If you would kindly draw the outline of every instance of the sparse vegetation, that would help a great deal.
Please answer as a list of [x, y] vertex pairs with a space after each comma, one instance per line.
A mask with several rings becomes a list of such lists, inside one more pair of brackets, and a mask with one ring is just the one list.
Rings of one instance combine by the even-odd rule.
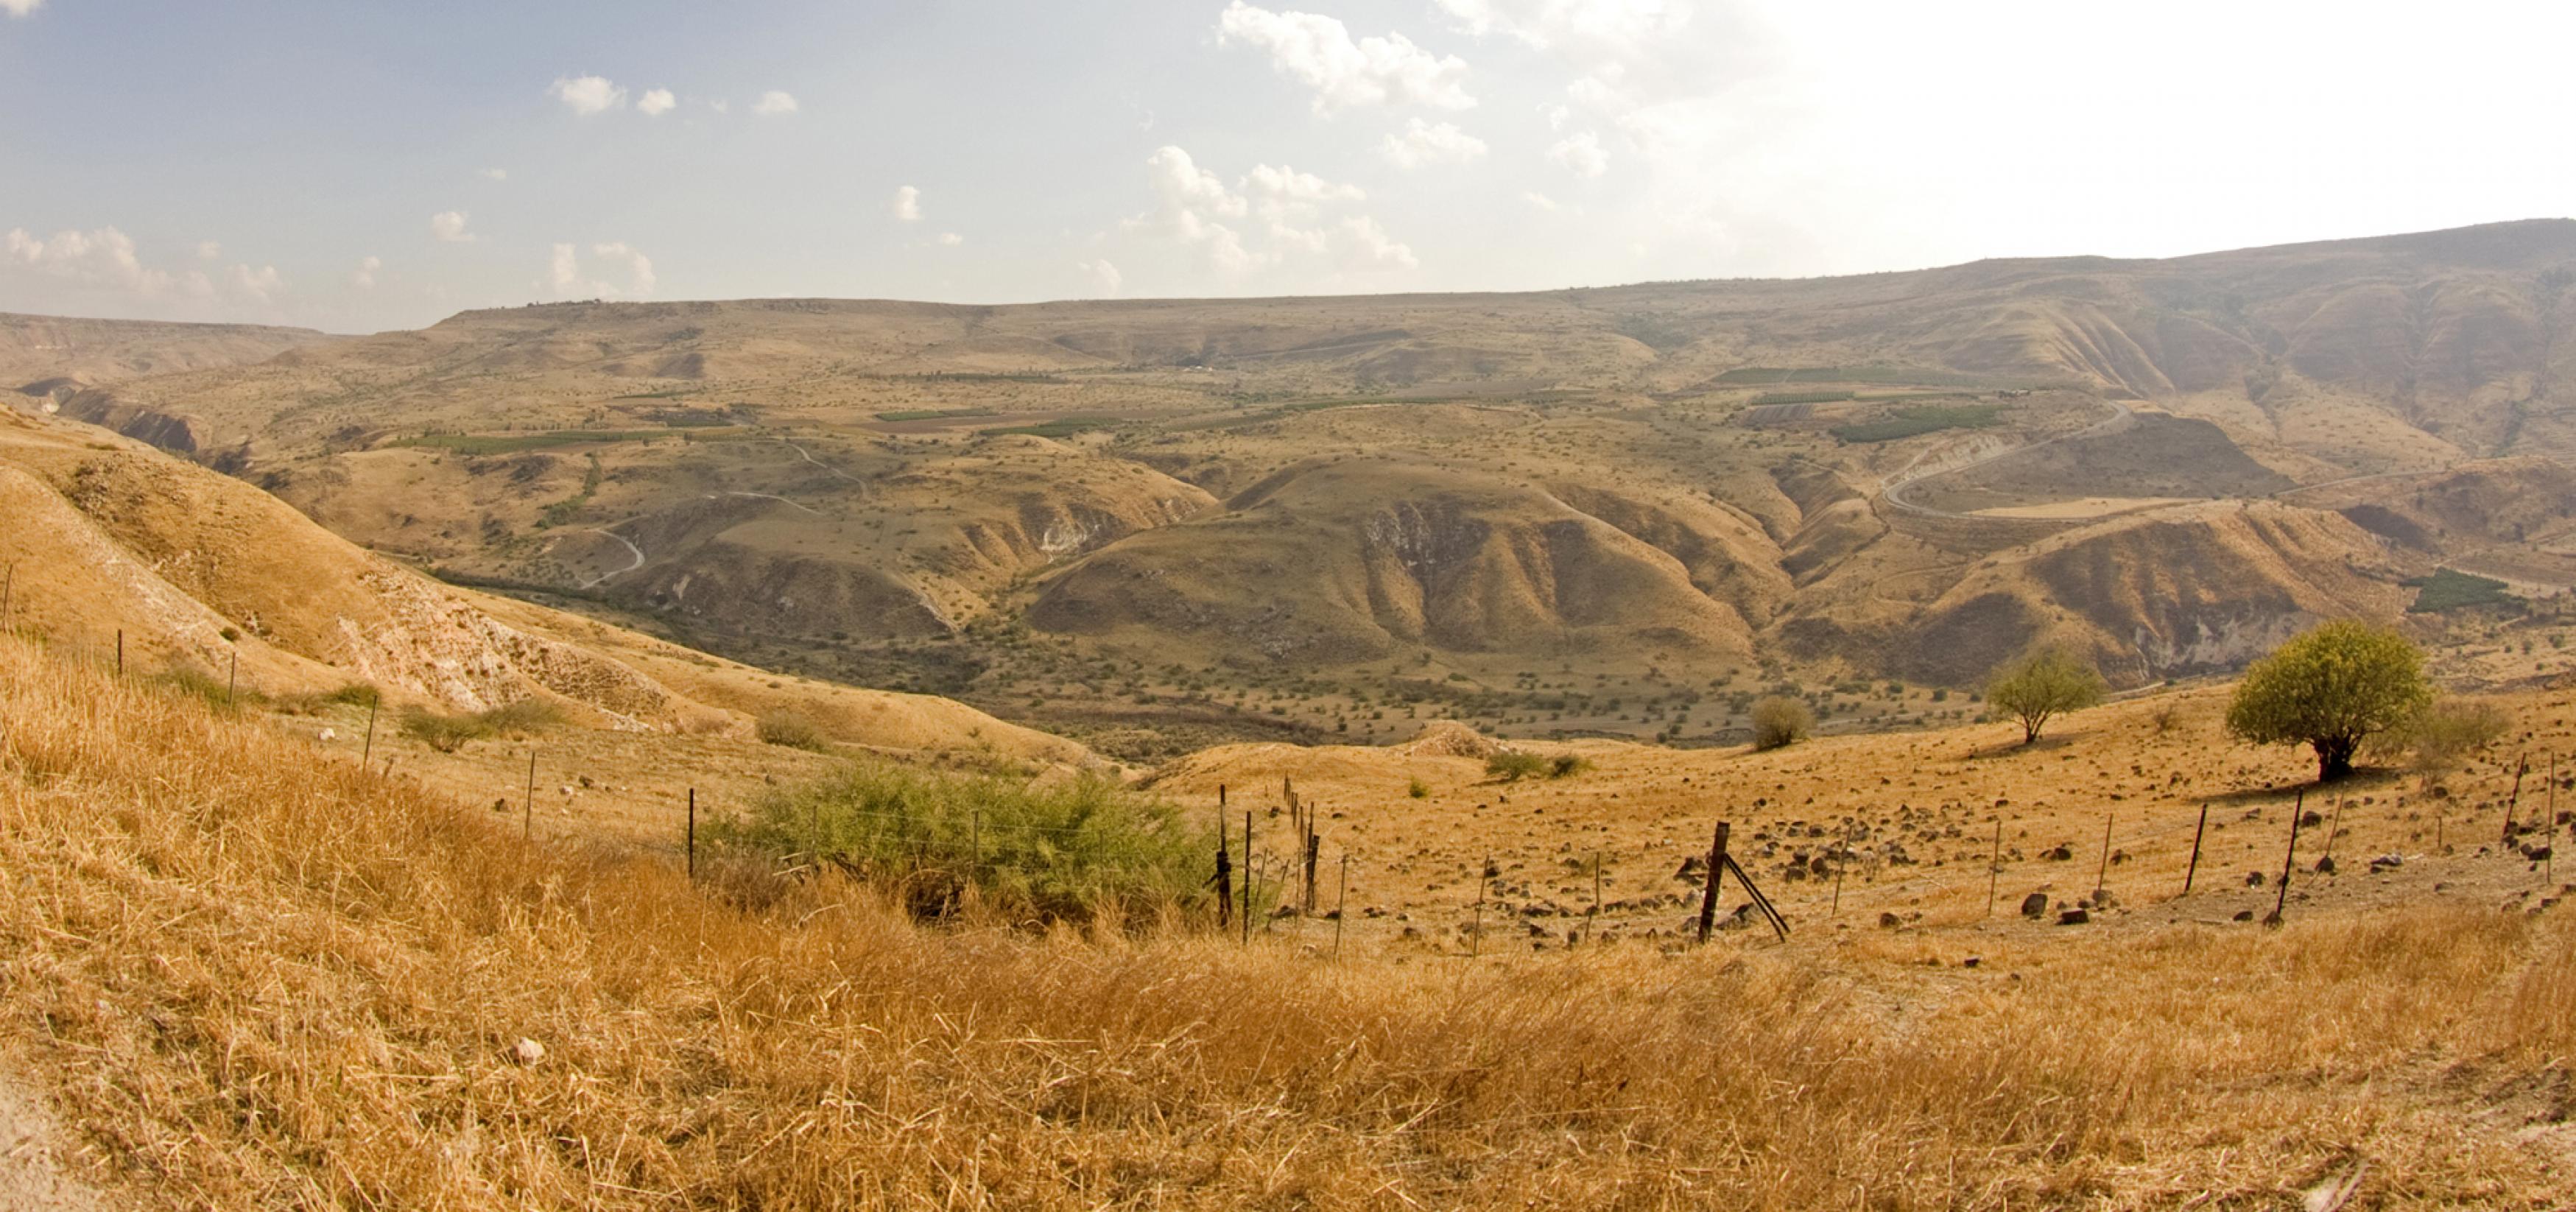
[[2411, 754], [2413, 768], [2426, 779], [2436, 779], [2457, 769], [2470, 757], [2494, 744], [2510, 730], [2513, 717], [2502, 707], [2494, 702], [2450, 696], [2433, 700], [2408, 721], [2385, 732], [2372, 747], [2390, 755]]
[[803, 713], [789, 709], [777, 709], [762, 714], [756, 722], [756, 734], [763, 743], [789, 748], [818, 752], [828, 749], [828, 739], [818, 724]]
[[1985, 698], [1991, 710], [2002, 717], [2015, 719], [2023, 727], [2025, 746], [2037, 741], [2049, 721], [2059, 715], [2099, 704], [2107, 694], [2107, 683], [2094, 665], [2063, 646], [2045, 645], [1999, 668], [1986, 685]]
[[1803, 739], [1813, 730], [1816, 720], [1813, 710], [1802, 700], [1782, 695], [1762, 697], [1751, 706], [1750, 716], [1753, 732], [1753, 746], [1758, 751], [1782, 748]]
[[1165, 911], [1195, 911], [1207, 900], [1205, 861], [1214, 841], [1188, 826], [1170, 803], [1098, 779], [1084, 778], [1044, 785], [1007, 777], [936, 773], [874, 759], [853, 762], [811, 783], [763, 796], [748, 812], [716, 827], [716, 839], [777, 854], [820, 859], [880, 885], [896, 888], [915, 913], [942, 916], [960, 912], [970, 898], [1010, 919], [1149, 922]]
[[401, 717], [400, 732], [441, 753], [458, 753], [468, 742], [500, 736], [523, 736], [563, 723], [563, 710], [551, 701], [530, 697], [479, 713], [447, 713], [416, 704], [406, 708]]
[[2308, 744], [2316, 751], [2319, 781], [2329, 781], [2347, 775], [2360, 748], [2378, 735], [2404, 726], [2430, 705], [2432, 694], [2419, 648], [2393, 629], [2345, 620], [2324, 623], [2292, 639], [2248, 669], [2227, 710], [2226, 727], [2233, 736], [2258, 744]]
[[1537, 754], [1521, 750], [1503, 749], [1486, 758], [1485, 769], [1488, 776], [1506, 782], [1512, 782], [1539, 775], [1549, 769], [1547, 760]]

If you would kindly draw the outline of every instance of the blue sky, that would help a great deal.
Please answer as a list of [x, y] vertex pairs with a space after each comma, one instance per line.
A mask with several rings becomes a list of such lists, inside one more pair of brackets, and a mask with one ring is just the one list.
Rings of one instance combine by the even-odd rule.
[[1845, 273], [2037, 254], [2155, 255], [2576, 213], [2576, 164], [2565, 154], [2576, 94], [2556, 59], [2576, 29], [2563, 7], [2468, 0], [2443, 7], [2173, 1], [2150, 9], [2001, 0], [1933, 5], [1824, 0], [1035, 0], [375, 4], [310, 0], [0, 0], [0, 311], [294, 323], [345, 331], [417, 326], [464, 308], [562, 298], [893, 297], [998, 303], [1052, 298], [1538, 288], [1667, 278]]

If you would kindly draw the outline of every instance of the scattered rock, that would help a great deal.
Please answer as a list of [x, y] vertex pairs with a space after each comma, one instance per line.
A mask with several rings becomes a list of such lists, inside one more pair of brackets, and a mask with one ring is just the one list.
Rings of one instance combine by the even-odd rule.
[[2387, 853], [2371, 859], [2369, 865], [2373, 871], [2382, 871], [2403, 866], [2404, 862], [2402, 855], [2394, 853]]
[[523, 1066], [532, 1066], [544, 1060], [546, 1051], [543, 1045], [532, 1039], [520, 1038], [510, 1050], [510, 1058], [516, 1063]]
[[321, 730], [319, 734], [319, 740], [326, 742], [336, 740], [337, 735], [334, 729], [326, 727]]
[[2042, 852], [2040, 858], [2050, 861], [2069, 861], [2073, 856], [2073, 852], [2069, 844], [2062, 844]]
[[2335, 874], [2337, 865], [2329, 854], [2320, 858], [2317, 862], [2314, 869], [2317, 874]]
[[2069, 908], [2060, 913], [2057, 924], [2062, 926], [2069, 925], [2086, 924], [2091, 920], [2090, 915], [2085, 908], [2078, 906]]
[[1879, 915], [1878, 926], [1883, 929], [1897, 929], [1902, 925], [1902, 921], [1894, 912], [1883, 912]]
[[1961, 966], [1967, 968], [1976, 968], [1980, 966], [1982, 961], [1980, 956], [1971, 955], [1963, 958], [1961, 962]]
[[2233, 915], [2232, 920], [2239, 922], [2248, 922], [2253, 920], [2254, 914], [2252, 910], [2242, 910]]
[[2034, 892], [2027, 895], [2022, 903], [2020, 911], [2023, 916], [2035, 919], [2043, 916], [2048, 912], [2049, 898], [2044, 892]]
[[2265, 886], [2266, 880], [2264, 873], [2258, 870], [2248, 872], [2245, 880], [2246, 886], [2257, 888]]

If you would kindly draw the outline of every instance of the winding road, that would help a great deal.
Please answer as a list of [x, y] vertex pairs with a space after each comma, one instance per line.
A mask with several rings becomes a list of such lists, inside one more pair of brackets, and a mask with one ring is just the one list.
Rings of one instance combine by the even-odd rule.
[[1913, 469], [1934, 452], [1930, 450], [1920, 453], [1894, 476], [1880, 492], [1881, 499], [1900, 510], [1917, 516], [1952, 519], [1987, 520], [1980, 515], [1932, 508], [1905, 499], [1904, 492], [1919, 482], [1938, 476], [1962, 472], [2011, 456], [2038, 450], [2057, 443], [2103, 435], [2125, 425], [2134, 417], [2134, 411], [2126, 404], [2116, 400], [2107, 400], [2115, 413], [2110, 417], [2081, 429], [2032, 443], [2008, 447], [1962, 463], [1914, 473]]
[[629, 566], [604, 573], [581, 583], [580, 588], [586, 590], [593, 588], [612, 578], [639, 569], [646, 561], [645, 553], [639, 546], [624, 536], [606, 528], [592, 528], [592, 532], [614, 539], [627, 548], [632, 556]]

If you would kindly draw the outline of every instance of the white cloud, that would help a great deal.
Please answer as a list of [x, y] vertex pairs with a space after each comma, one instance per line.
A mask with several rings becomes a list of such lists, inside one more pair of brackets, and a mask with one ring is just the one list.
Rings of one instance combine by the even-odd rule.
[[588, 116], [624, 106], [628, 91], [601, 76], [587, 75], [579, 77], [559, 78], [548, 90], [548, 96], [561, 100], [578, 114]]
[[657, 88], [646, 92], [638, 99], [636, 106], [638, 111], [648, 116], [658, 116], [676, 107], [678, 103], [675, 94], [669, 90]]
[[13, 18], [22, 18], [28, 16], [43, 5], [44, 0], [0, 0], [0, 11], [4, 11]]
[[753, 113], [763, 115], [784, 115], [798, 112], [799, 106], [795, 98], [787, 92], [776, 90], [771, 90], [763, 93], [753, 107]]
[[352, 275], [352, 284], [361, 289], [372, 289], [376, 282], [376, 274], [382, 267], [381, 258], [373, 255], [363, 258]]
[[1488, 150], [1486, 143], [1447, 122], [1430, 124], [1417, 117], [1409, 120], [1403, 133], [1386, 135], [1380, 146], [1381, 155], [1398, 167], [1408, 170], [1428, 164], [1462, 164], [1481, 158]]
[[113, 226], [88, 231], [64, 230], [47, 239], [38, 239], [23, 229], [12, 229], [0, 241], [0, 263], [25, 268], [47, 276], [85, 284], [128, 290], [148, 296], [166, 293], [172, 285], [171, 275], [146, 269], [141, 263], [132, 239]]
[[905, 185], [897, 189], [891, 205], [893, 217], [900, 222], [916, 222], [921, 219], [920, 192], [915, 186]]
[[936, 243], [944, 247], [956, 247], [962, 245], [965, 241], [961, 234], [953, 232], [944, 232], [936, 237]]
[[496, 182], [502, 182], [507, 180], [508, 174], [506, 169], [497, 167], [488, 167], [479, 170], [477, 175], [485, 179]]
[[707, 103], [712, 110], [719, 114], [729, 113], [730, 107], [730, 101], [722, 99], [715, 99]]
[[1597, 179], [1607, 171], [1608, 157], [1596, 132], [1586, 130], [1558, 142], [1549, 149], [1547, 156], [1549, 161], [1584, 179]]
[[433, 215], [429, 222], [431, 233], [439, 241], [461, 243], [474, 242], [476, 235], [467, 231], [468, 217], [464, 211], [444, 211]]
[[1123, 283], [1123, 276], [1117, 267], [1106, 258], [1078, 263], [1075, 268], [1089, 277], [1096, 290], [1097, 295], [1104, 297], [1114, 297], [1118, 295]]
[[212, 240], [204, 240], [199, 243], [196, 249], [198, 257], [205, 260], [213, 260], [219, 258], [222, 250], [219, 242]]
[[268, 303], [273, 294], [282, 288], [282, 280], [274, 266], [263, 266], [256, 270], [244, 264], [234, 264], [227, 273], [229, 283], [237, 293], [254, 302]]
[[1293, 11], [1275, 12], [1233, 0], [1219, 19], [1220, 42], [1243, 42], [1268, 51], [1274, 70], [1313, 89], [1313, 109], [1320, 115], [1355, 106], [1382, 104], [1415, 104], [1450, 110], [1471, 108], [1476, 102], [1462, 85], [1469, 66], [1455, 56], [1435, 56], [1398, 33], [1354, 39], [1343, 22], [1328, 16]]
[[[1155, 233], [1184, 246], [1201, 250], [1209, 265], [1223, 273], [1240, 274], [1273, 267], [1292, 257], [1333, 255], [1350, 268], [1409, 268], [1417, 262], [1408, 247], [1393, 241], [1367, 216], [1348, 216], [1328, 223], [1318, 217], [1326, 208], [1365, 200], [1365, 191], [1284, 166], [1258, 165], [1232, 188], [1177, 146], [1164, 146], [1148, 159], [1149, 178], [1157, 198], [1156, 209], [1125, 221], [1125, 230]], [[1236, 223], [1258, 216], [1262, 248], [1253, 248]]]
[[1560, 209], [1560, 205], [1556, 201], [1544, 194], [1536, 191], [1526, 191], [1523, 196], [1525, 200], [1534, 208], [1545, 212], [1554, 212]]
[[622, 242], [595, 243], [590, 250], [593, 256], [607, 261], [624, 263], [629, 275], [629, 284], [622, 288], [601, 280], [584, 277], [577, 246], [571, 243], [552, 244], [547, 281], [558, 297], [614, 298], [627, 295], [640, 296], [651, 294], [656, 287], [656, 277], [650, 260], [641, 252]]

